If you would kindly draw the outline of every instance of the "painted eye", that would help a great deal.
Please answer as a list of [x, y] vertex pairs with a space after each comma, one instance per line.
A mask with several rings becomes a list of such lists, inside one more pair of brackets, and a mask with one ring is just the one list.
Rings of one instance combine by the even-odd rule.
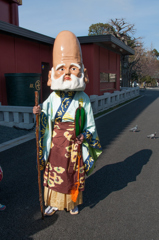
[[76, 69], [76, 67], [72, 67], [72, 70], [75, 71]]
[[64, 71], [64, 68], [60, 68], [59, 71]]

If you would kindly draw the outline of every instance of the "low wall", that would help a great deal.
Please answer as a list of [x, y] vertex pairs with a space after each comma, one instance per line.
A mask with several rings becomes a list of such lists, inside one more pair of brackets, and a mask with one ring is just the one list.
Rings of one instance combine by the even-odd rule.
[[32, 111], [33, 108], [31, 107], [9, 106], [0, 106], [0, 125], [8, 126], [9, 127], [13, 127], [13, 126], [26, 129], [31, 129], [34, 125], [35, 121], [35, 117]]
[[[34, 127], [35, 121], [35, 117], [33, 113], [32, 112], [32, 107], [9, 106], [4, 106], [0, 105], [0, 125], [8, 126], [9, 127], [13, 127], [13, 126], [26, 129], [30, 129]], [[117, 105], [124, 102], [136, 97], [140, 95], [140, 91], [139, 87], [135, 87], [133, 88], [121, 88], [121, 91], [116, 91], [113, 93], [105, 93], [101, 96], [93, 95], [90, 96], [90, 100], [92, 105], [94, 115]]]
[[133, 88], [121, 88], [121, 91], [114, 91], [114, 93], [104, 93], [104, 95], [100, 96], [94, 95], [90, 96], [90, 98], [94, 114], [101, 112], [118, 105], [131, 99], [136, 97], [140, 95], [140, 91], [139, 87], [135, 87]]

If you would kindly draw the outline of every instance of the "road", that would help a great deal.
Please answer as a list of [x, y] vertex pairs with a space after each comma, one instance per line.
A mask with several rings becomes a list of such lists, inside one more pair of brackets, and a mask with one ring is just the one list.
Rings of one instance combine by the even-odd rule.
[[[30, 239], [37, 240], [67, 240], [72, 239], [87, 240], [91, 239], [110, 240], [159, 240], [159, 158], [158, 154], [159, 138], [159, 89], [150, 89], [142, 93], [142, 97], [96, 120], [96, 123], [103, 150], [102, 154], [96, 163], [96, 167], [92, 175], [86, 178], [86, 186], [84, 194], [84, 204], [80, 206], [80, 214], [75, 216], [70, 215], [70, 213], [65, 211], [59, 211], [51, 217], [41, 220], [41, 216], [38, 197], [38, 189], [36, 163], [36, 146], [35, 139], [0, 153], [0, 163], [3, 168], [4, 174], [4, 178], [0, 185], [0, 203], [4, 203], [7, 207], [5, 211], [0, 213], [0, 240], [26, 240]], [[146, 135], [157, 132], [157, 139], [149, 139]], [[138, 126], [138, 132], [130, 132], [129, 129], [137, 124]]]

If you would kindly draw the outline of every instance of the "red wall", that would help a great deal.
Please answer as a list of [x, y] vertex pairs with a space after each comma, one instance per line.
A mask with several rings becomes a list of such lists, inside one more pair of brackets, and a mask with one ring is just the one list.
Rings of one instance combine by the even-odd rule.
[[[4, 34], [0, 34], [0, 51], [1, 55], [0, 60], [0, 101], [3, 105], [7, 105], [7, 99], [5, 79], [4, 73], [42, 73], [41, 64], [43, 62], [49, 63], [51, 69], [52, 63], [52, 46], [33, 41]], [[110, 51], [95, 44], [83, 44], [81, 47], [82, 51], [84, 66], [87, 68], [89, 77], [89, 82], [86, 86], [86, 90], [85, 90], [88, 95], [101, 95], [106, 91], [112, 92], [120, 89], [120, 55]], [[100, 83], [100, 72], [111, 73], [117, 73], [117, 79], [116, 83]], [[100, 90], [105, 89], [104, 92]]]
[[13, 1], [14, 2], [9, 2], [8, 0], [8, 2], [4, 0], [0, 0], [0, 20], [9, 23], [19, 26], [19, 22], [18, 9], [18, 3], [17, 3]]
[[120, 88], [120, 55], [116, 53], [106, 49], [103, 49], [102, 47], [98, 47], [100, 48], [100, 72], [108, 73], [112, 73], [116, 74], [116, 82], [110, 82], [100, 83], [100, 94], [102, 94], [105, 92], [105, 89], [107, 89], [106, 91], [108, 92], [114, 92], [114, 90], [119, 90]]
[[[94, 44], [84, 44], [81, 46], [82, 50], [83, 60], [84, 64], [88, 71], [89, 79], [90, 80], [86, 87], [86, 93], [89, 95], [101, 95], [105, 92], [114, 92], [114, 90], [120, 90], [120, 55], [109, 50]], [[100, 82], [100, 72], [110, 73], [114, 73], [117, 74], [117, 78], [116, 83], [109, 82], [101, 83]]]
[[24, 39], [10, 36], [8, 35], [0, 34], [0, 52], [2, 57], [0, 57], [0, 101], [2, 105], [6, 105], [7, 103], [7, 98], [6, 89], [5, 78], [4, 74], [7, 73], [41, 73], [41, 63], [44, 62], [48, 62], [52, 67], [52, 46], [50, 45], [40, 44], [40, 43]]
[[10, 3], [8, 3], [5, 1], [0, 1], [0, 20], [3, 21], [10, 23]]
[[93, 64], [94, 51], [92, 46], [94, 45], [92, 44], [83, 44], [85, 45], [81, 45], [83, 61], [85, 69], [86, 67], [87, 69], [89, 78], [89, 82], [86, 86], [86, 90], [85, 91], [88, 95], [92, 95], [92, 94], [94, 87], [93, 78], [94, 80], [94, 74], [92, 66]]

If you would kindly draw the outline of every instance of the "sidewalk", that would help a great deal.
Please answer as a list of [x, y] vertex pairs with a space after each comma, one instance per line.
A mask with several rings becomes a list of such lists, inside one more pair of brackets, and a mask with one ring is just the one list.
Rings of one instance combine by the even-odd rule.
[[25, 130], [17, 129], [13, 127], [0, 126], [0, 152], [4, 151], [10, 148], [18, 145], [25, 142], [30, 140], [34, 138], [35, 138], [35, 129], [30, 131], [29, 130]]

